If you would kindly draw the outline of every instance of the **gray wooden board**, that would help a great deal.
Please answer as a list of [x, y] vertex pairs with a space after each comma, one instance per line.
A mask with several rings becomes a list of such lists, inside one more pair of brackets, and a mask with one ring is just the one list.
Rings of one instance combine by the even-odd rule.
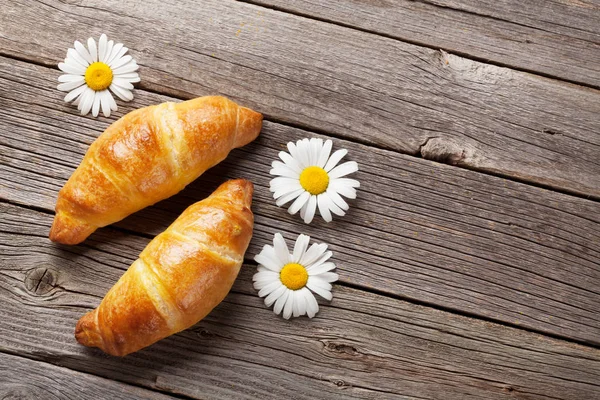
[[[205, 197], [226, 178], [246, 177], [256, 184], [253, 208], [256, 215], [255, 235], [247, 255], [249, 259], [280, 230], [290, 240], [301, 232], [330, 244], [343, 282], [581, 341], [599, 344], [600, 318], [598, 314], [600, 271], [600, 207], [598, 203], [342, 140], [335, 140], [335, 148], [349, 148], [349, 158], [359, 161], [361, 170], [356, 176], [362, 183], [357, 200], [352, 202], [349, 214], [328, 224], [318, 220], [309, 226], [276, 206], [268, 190], [270, 164], [287, 141], [313, 135], [308, 132], [268, 122], [256, 143], [233, 152], [228, 159], [192, 184], [180, 194], [136, 214], [119, 223], [119, 227], [151, 235], [161, 232], [189, 205]], [[79, 116], [72, 106], [63, 104], [52, 80], [57, 72], [41, 66], [0, 59], [0, 105], [1, 175], [0, 198], [51, 212], [58, 192], [81, 159], [88, 146], [111, 121], [104, 118], [95, 119]], [[117, 116], [134, 108], [165, 101], [166, 97], [138, 90], [135, 101], [122, 108]]]
[[0, 53], [49, 65], [62, 60], [73, 41], [106, 32], [110, 37], [125, 42], [142, 67], [140, 87], [183, 98], [212, 93], [225, 94], [266, 114], [268, 118], [356, 140], [469, 168], [503, 175], [600, 199], [600, 146], [600, 91], [474, 61], [454, 55], [363, 32], [235, 1], [209, 0], [200, 4], [192, 0], [183, 0], [172, 4], [159, 0], [147, 0], [141, 7], [139, 2], [116, 0], [92, 0], [85, 3], [14, 0], [6, 3], [0, 16]]
[[8, 354], [0, 353], [0, 398], [7, 400], [12, 399], [35, 399], [52, 400], [77, 399], [86, 400], [95, 399], [99, 400], [104, 399], [116, 400], [121, 399], [143, 399], [162, 400], [173, 398], [150, 390], [87, 374], [50, 364]]
[[566, 1], [562, 0], [459, 0], [390, 0], [368, 1], [345, 0], [332, 2], [315, 0], [249, 0], [253, 3], [310, 17], [334, 22], [403, 40], [453, 52], [511, 67], [535, 72], [598, 87], [600, 83], [600, 2], [593, 0]]
[[49, 242], [45, 235], [51, 224], [52, 215], [1, 203], [0, 252], [2, 256], [0, 275], [0, 349], [121, 381], [200, 398], [366, 398], [509, 399], [595, 399], [600, 394], [600, 350], [554, 339], [517, 329], [469, 318], [342, 286], [334, 285], [334, 301], [322, 303], [320, 312], [315, 319], [300, 318], [286, 321], [266, 309], [251, 285], [251, 277], [256, 267], [245, 264], [232, 292], [206, 319], [194, 327], [123, 359], [105, 356], [99, 350], [83, 348], [74, 341], [73, 330], [77, 319], [89, 309], [95, 306], [147, 243], [149, 239], [107, 228], [81, 246], [59, 246]]

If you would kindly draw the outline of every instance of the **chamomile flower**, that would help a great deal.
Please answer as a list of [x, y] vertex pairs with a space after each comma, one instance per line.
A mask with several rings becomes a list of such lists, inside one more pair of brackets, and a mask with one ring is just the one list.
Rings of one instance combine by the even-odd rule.
[[319, 307], [313, 292], [328, 300], [332, 299], [331, 291], [332, 287], [331, 283], [338, 280], [338, 274], [330, 271], [336, 268], [335, 264], [328, 261], [332, 255], [332, 251], [327, 251], [327, 245], [313, 243], [309, 249], [310, 237], [302, 234], [297, 238], [292, 254], [281, 234], [278, 233], [274, 235], [273, 246], [265, 245], [260, 253], [255, 256], [255, 261], [259, 264], [257, 273], [253, 276], [254, 288], [259, 290], [258, 296], [265, 297], [265, 305], [269, 307], [274, 304], [274, 313], [278, 315], [283, 311], [283, 318], [288, 319], [292, 316], [297, 317], [305, 314], [312, 319], [318, 311]]
[[130, 55], [124, 55], [129, 50], [120, 43], [116, 43], [112, 40], [108, 41], [106, 35], [102, 34], [97, 44], [93, 38], [88, 39], [88, 48], [78, 41], [74, 41], [74, 48], [68, 48], [66, 59], [58, 65], [59, 69], [65, 73], [58, 78], [59, 83], [57, 90], [70, 92], [63, 98], [67, 102], [73, 102], [84, 116], [91, 111], [94, 117], [98, 116], [100, 108], [106, 118], [110, 116], [111, 111], [117, 111], [117, 105], [111, 92], [124, 101], [129, 101], [133, 99], [133, 84], [140, 81], [137, 64]]
[[312, 221], [317, 209], [322, 217], [327, 222], [332, 222], [332, 214], [343, 216], [349, 207], [347, 203], [341, 196], [352, 199], [356, 198], [356, 190], [360, 185], [358, 181], [344, 177], [349, 174], [358, 171], [358, 163], [350, 161], [337, 165], [348, 152], [343, 148], [330, 155], [332, 148], [332, 141], [313, 138], [300, 140], [295, 143], [289, 142], [287, 146], [289, 153], [282, 151], [278, 154], [282, 161], [273, 161], [270, 174], [277, 176], [270, 181], [270, 189], [279, 207], [293, 201], [287, 212], [293, 215], [300, 211], [301, 218], [308, 224]]

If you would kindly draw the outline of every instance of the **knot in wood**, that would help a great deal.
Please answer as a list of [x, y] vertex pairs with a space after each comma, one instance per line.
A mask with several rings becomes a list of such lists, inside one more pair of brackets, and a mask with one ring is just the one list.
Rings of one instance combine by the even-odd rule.
[[56, 287], [58, 272], [52, 269], [45, 267], [38, 267], [29, 271], [26, 276], [24, 281], [26, 290], [31, 293], [38, 296], [43, 296], [47, 294]]
[[331, 342], [327, 342], [325, 346], [326, 349], [331, 351], [333, 352], [342, 353], [350, 355], [356, 355], [358, 354], [358, 350], [354, 347], [353, 346], [341, 343]]

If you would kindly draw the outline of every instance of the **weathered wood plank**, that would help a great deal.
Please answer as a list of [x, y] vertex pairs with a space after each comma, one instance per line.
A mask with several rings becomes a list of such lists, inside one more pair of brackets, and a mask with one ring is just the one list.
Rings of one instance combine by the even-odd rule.
[[77, 319], [89, 308], [94, 307], [149, 240], [109, 229], [100, 232], [82, 246], [57, 246], [48, 241], [44, 234], [50, 226], [52, 215], [0, 203], [0, 253], [2, 257], [0, 272], [0, 348], [78, 370], [89, 371], [114, 379], [200, 398], [388, 398], [501, 399], [506, 398], [549, 399], [563, 398], [594, 399], [600, 392], [600, 350], [552, 339], [520, 330], [464, 317], [341, 286], [335, 286], [332, 304], [322, 304], [321, 311], [314, 320], [304, 318], [285, 321], [265, 308], [250, 285], [255, 266], [245, 265], [232, 293], [207, 319], [189, 330], [124, 359], [104, 356], [97, 350], [83, 348], [74, 342], [73, 331]]
[[184, 0], [172, 5], [160, 0], [146, 0], [143, 7], [133, 1], [111, 0], [59, 3], [46, 1], [16, 0], [5, 5], [0, 20], [0, 46], [2, 53], [52, 65], [63, 59], [73, 39], [104, 32], [126, 43], [142, 67], [142, 87], [183, 98], [217, 92], [227, 95], [259, 110], [271, 118], [401, 151], [474, 169], [508, 176], [600, 199], [599, 127], [600, 91], [477, 62], [453, 55], [362, 32], [234, 1], [209, 0], [198, 6], [193, 0]]
[[458, 0], [395, 0], [367, 1], [345, 0], [333, 2], [325, 2], [317, 0], [249, 0], [252, 3], [359, 28], [391, 37], [485, 60], [498, 64], [535, 72], [597, 87], [600, 85], [600, 2], [593, 0], [566, 1], [562, 0]]
[[[349, 215], [330, 224], [318, 221], [308, 226], [275, 205], [268, 190], [269, 166], [287, 141], [313, 135], [308, 132], [267, 122], [262, 134], [255, 143], [233, 152], [227, 160], [192, 184], [180, 194], [138, 213], [119, 223], [120, 227], [146, 234], [157, 234], [168, 226], [185, 207], [202, 198], [226, 178], [242, 177], [252, 180], [256, 186], [254, 206], [257, 224], [249, 252], [250, 258], [280, 230], [289, 238], [302, 232], [331, 244], [345, 282], [558, 335], [597, 344], [600, 336], [600, 318], [598, 314], [600, 271], [600, 204], [573, 197], [350, 142], [335, 140], [335, 146], [349, 148], [349, 158], [358, 160], [361, 170], [357, 176], [362, 182], [358, 200], [353, 203]], [[88, 145], [111, 122], [103, 118], [96, 120], [79, 116], [67, 105], [62, 105], [51, 78], [56, 72], [43, 67], [0, 59], [0, 106], [1, 175], [0, 198], [52, 211], [57, 193], [81, 159]], [[119, 111], [164, 101], [168, 98], [138, 90], [136, 100]]]
[[155, 400], [172, 398], [172, 397], [142, 388], [129, 385], [116, 381], [78, 372], [65, 368], [4, 353], [0, 353], [0, 399], [42, 399], [46, 400], [77, 399], [85, 400], [94, 399], [151, 399]]

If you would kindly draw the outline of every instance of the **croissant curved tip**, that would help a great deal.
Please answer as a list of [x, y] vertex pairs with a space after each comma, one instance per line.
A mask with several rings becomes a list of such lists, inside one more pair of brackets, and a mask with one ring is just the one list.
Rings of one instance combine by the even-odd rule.
[[236, 135], [235, 147], [241, 147], [255, 140], [262, 128], [263, 115], [248, 108], [240, 106], [239, 108], [237, 136]]
[[239, 178], [241, 179], [236, 179], [230, 180], [222, 184], [216, 191], [224, 192], [230, 199], [241, 201], [245, 207], [250, 207], [254, 189], [253, 183], [248, 180]]
[[97, 227], [82, 222], [64, 213], [58, 212], [55, 217], [49, 234], [49, 239], [54, 242], [70, 245], [78, 244], [82, 242], [92, 233], [97, 229]]

